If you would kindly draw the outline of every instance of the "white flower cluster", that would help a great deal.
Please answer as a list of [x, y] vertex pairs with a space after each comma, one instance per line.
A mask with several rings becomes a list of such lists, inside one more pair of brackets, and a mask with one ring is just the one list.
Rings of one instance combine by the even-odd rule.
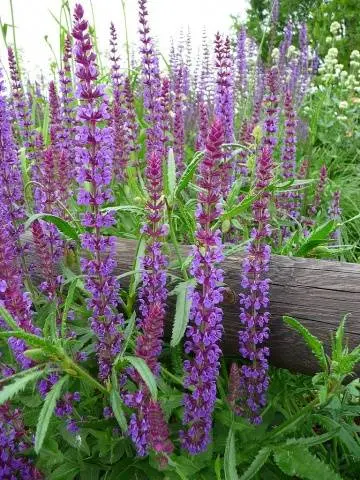
[[340, 32], [341, 26], [339, 22], [335, 21], [331, 23], [330, 28], [330, 33], [335, 36]]

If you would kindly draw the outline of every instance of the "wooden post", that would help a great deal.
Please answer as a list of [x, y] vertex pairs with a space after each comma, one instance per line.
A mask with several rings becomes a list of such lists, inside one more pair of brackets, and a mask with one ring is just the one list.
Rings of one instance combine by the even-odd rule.
[[[270, 301], [271, 320], [270, 324], [271, 332], [270, 348], [271, 352], [271, 363], [276, 366], [286, 368], [292, 371], [311, 374], [319, 369], [317, 362], [299, 335], [284, 324], [282, 319], [283, 315], [293, 316], [329, 347], [331, 333], [335, 331], [344, 315], [349, 314], [346, 324], [346, 330], [349, 347], [353, 348], [360, 343], [360, 265], [348, 263], [272, 255], [269, 276], [271, 280]], [[225, 329], [222, 347], [224, 355], [238, 356], [238, 331], [240, 327], [238, 297], [240, 290], [241, 261], [242, 254], [227, 256], [222, 265], [225, 273], [225, 281], [229, 292], [223, 304]], [[119, 275], [132, 269], [137, 243], [131, 240], [117, 239], [118, 266], [115, 274]], [[174, 306], [170, 304], [167, 331], [170, 332]], [[184, 256], [189, 247], [183, 247]], [[122, 281], [124, 287], [127, 283], [125, 277]]]

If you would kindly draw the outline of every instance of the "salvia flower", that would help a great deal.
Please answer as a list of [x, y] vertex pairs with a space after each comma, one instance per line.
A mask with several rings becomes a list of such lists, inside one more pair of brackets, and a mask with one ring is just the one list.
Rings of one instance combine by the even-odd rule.
[[198, 120], [199, 124], [198, 135], [196, 141], [196, 151], [202, 151], [205, 147], [209, 126], [209, 113], [207, 104], [200, 97], [200, 101], [198, 103]]
[[[340, 191], [335, 191], [332, 198], [328, 213], [330, 219], [340, 221], [342, 211], [340, 205], [340, 200], [341, 196]], [[336, 230], [332, 235], [333, 239], [337, 241], [338, 245], [340, 243], [341, 239], [341, 231], [340, 229], [336, 229]]]
[[265, 107], [265, 116], [263, 128], [264, 132], [264, 137], [263, 141], [264, 145], [268, 145], [271, 151], [273, 151], [277, 143], [278, 121], [279, 110], [278, 106], [279, 102], [279, 96], [278, 71], [277, 67], [273, 67], [267, 72], [266, 79], [267, 94], [264, 99]]
[[18, 159], [17, 148], [12, 133], [9, 112], [5, 95], [4, 81], [0, 70], [0, 223], [8, 225], [9, 231], [20, 252], [20, 235], [23, 230], [21, 221], [25, 217], [24, 204], [23, 188], [19, 158]]
[[[285, 118], [284, 125], [284, 143], [282, 151], [281, 163], [282, 171], [281, 173], [284, 180], [291, 180], [295, 178], [296, 162], [296, 150], [297, 140], [296, 133], [297, 121], [292, 94], [290, 90], [287, 90], [284, 100], [284, 114]], [[296, 196], [294, 192], [284, 192], [279, 195], [280, 206], [287, 217], [293, 218], [297, 217], [296, 201], [295, 198]]]
[[[0, 305], [6, 308], [20, 327], [29, 333], [38, 334], [41, 332], [33, 325], [31, 308], [32, 302], [27, 293], [24, 293], [23, 282], [21, 272], [16, 260], [18, 253], [8, 230], [4, 224], [0, 224]], [[24, 352], [26, 349], [26, 343], [21, 339], [11, 337], [8, 342], [18, 364], [24, 369], [29, 368], [32, 364], [31, 360], [24, 356]], [[3, 320], [0, 317], [0, 328], [8, 328]]]
[[[137, 338], [135, 351], [137, 356], [144, 359], [149, 367], [155, 375], [159, 375], [160, 367], [158, 359], [162, 349], [162, 340], [164, 328], [165, 311], [167, 295], [166, 282], [166, 268], [168, 261], [162, 251], [163, 244], [162, 240], [167, 234], [167, 226], [161, 222], [164, 210], [164, 202], [162, 198], [162, 164], [158, 153], [151, 153], [146, 170], [146, 176], [148, 183], [147, 222], [143, 228], [143, 232], [147, 239], [147, 244], [144, 257], [142, 261], [142, 285], [139, 291], [140, 313], [138, 322], [141, 332]], [[168, 435], [160, 405], [155, 405], [151, 400], [150, 393], [141, 378], [135, 371], [131, 373], [132, 378], [140, 389], [133, 394], [129, 393], [124, 396], [125, 403], [137, 411], [132, 415], [129, 425], [129, 434], [134, 443], [139, 457], [147, 454], [151, 447], [158, 455], [160, 462], [164, 461], [163, 454], [172, 452], [173, 446], [169, 439], [163, 437]], [[157, 436], [151, 431], [154, 426], [151, 422], [156, 418], [158, 425], [163, 425]]]
[[119, 182], [123, 181], [125, 177], [125, 170], [128, 164], [130, 151], [127, 127], [126, 126], [126, 108], [124, 108], [125, 101], [124, 100], [123, 81], [120, 69], [120, 59], [117, 48], [117, 34], [114, 25], [111, 23], [110, 30], [110, 48], [111, 74], [113, 93], [112, 119], [113, 135], [113, 167], [115, 179]]
[[242, 366], [240, 372], [240, 382], [238, 388], [238, 396], [239, 404], [236, 408], [236, 412], [248, 418], [251, 422], [256, 424], [261, 422], [261, 408], [265, 405], [266, 399], [265, 394], [269, 384], [268, 369], [269, 348], [264, 345], [269, 336], [269, 285], [270, 281], [267, 277], [270, 258], [270, 247], [268, 243], [271, 235], [269, 206], [270, 194], [264, 190], [269, 185], [273, 175], [272, 151], [270, 145], [264, 145], [258, 154], [255, 189], [259, 192], [259, 196], [253, 205], [253, 211], [254, 227], [251, 233], [251, 239], [247, 247], [247, 253], [242, 266], [243, 271], [241, 284], [243, 291], [240, 295], [240, 320], [243, 328], [239, 333], [239, 350], [241, 355], [248, 363]]
[[80, 104], [78, 111], [77, 141], [79, 145], [77, 149], [77, 158], [79, 166], [78, 183], [88, 182], [90, 189], [80, 187], [78, 195], [78, 203], [86, 207], [87, 211], [82, 216], [82, 224], [90, 230], [81, 237], [82, 248], [88, 250], [90, 257], [81, 258], [81, 268], [86, 277], [85, 284], [90, 296], [87, 305], [92, 314], [90, 320], [91, 326], [98, 339], [96, 347], [100, 379], [106, 380], [109, 376], [113, 360], [120, 351], [122, 338], [119, 328], [123, 321], [122, 315], [117, 313], [117, 308], [119, 285], [113, 273], [116, 264], [114, 251], [115, 243], [112, 237], [101, 236], [101, 228], [114, 225], [114, 216], [111, 212], [103, 213], [100, 208], [113, 197], [109, 187], [112, 177], [112, 156], [111, 135], [107, 127], [100, 128], [100, 123], [109, 118], [104, 100], [104, 88], [96, 83], [98, 73], [88, 28], [88, 23], [84, 18], [84, 11], [80, 4], [75, 7], [73, 35], [75, 42], [76, 75], [78, 79], [78, 96]]
[[31, 156], [31, 150], [34, 145], [34, 129], [31, 118], [31, 113], [29, 105], [25, 95], [19, 72], [19, 68], [16, 62], [14, 53], [11, 47], [8, 47], [8, 53], [9, 69], [10, 73], [13, 104], [14, 108], [20, 135], [24, 146], [27, 150], [29, 155]]
[[43, 225], [39, 220], [35, 220], [32, 224], [32, 236], [34, 241], [35, 249], [41, 264], [41, 269], [44, 280], [40, 285], [41, 291], [45, 293], [50, 300], [54, 300], [57, 294], [57, 290], [61, 283], [61, 279], [56, 270], [56, 266], [61, 256], [63, 244], [57, 235], [53, 236], [54, 232], [52, 228], [49, 232], [44, 231]]
[[212, 424], [212, 416], [216, 398], [216, 385], [219, 369], [219, 359], [221, 352], [219, 344], [222, 334], [222, 309], [218, 306], [222, 299], [222, 293], [218, 283], [223, 282], [223, 271], [217, 266], [223, 259], [221, 232], [212, 228], [221, 212], [221, 203], [222, 199], [220, 162], [223, 156], [221, 149], [224, 138], [224, 129], [222, 123], [216, 120], [210, 128], [206, 144], [205, 156], [199, 168], [199, 177], [198, 184], [202, 189], [199, 194], [196, 215], [197, 220], [196, 243], [193, 253], [193, 259], [190, 272], [196, 280], [200, 288], [193, 291], [191, 295], [192, 303], [190, 314], [190, 323], [186, 332], [185, 352], [191, 356], [184, 363], [185, 376], [184, 385], [188, 388], [193, 388], [192, 393], [186, 393], [184, 397], [184, 415], [183, 419], [184, 429], [181, 433], [182, 446], [192, 454], [196, 454], [205, 450], [210, 441], [210, 435]]
[[321, 206], [322, 201], [325, 188], [327, 180], [327, 169], [325, 164], [321, 166], [319, 178], [312, 203], [309, 208], [309, 213], [310, 217], [314, 218], [317, 214]]
[[174, 156], [178, 174], [181, 174], [184, 169], [184, 149], [185, 137], [184, 100], [185, 96], [183, 92], [184, 80], [184, 66], [180, 65], [177, 69], [174, 75], [174, 119], [173, 126], [174, 148]]
[[[215, 100], [215, 116], [222, 122], [224, 130], [224, 143], [230, 143], [234, 141], [234, 125], [233, 82], [233, 77], [232, 72], [233, 62], [231, 54], [231, 46], [229, 37], [223, 39], [218, 32], [215, 38], [215, 49], [217, 78], [216, 80], [217, 86]], [[221, 166], [222, 176], [222, 192], [225, 196], [230, 188], [232, 171], [233, 167], [230, 162], [230, 156], [225, 155]]]
[[161, 135], [162, 133], [161, 141], [163, 153], [163, 158], [167, 158], [169, 147], [169, 134], [171, 130], [171, 119], [170, 114], [172, 101], [171, 96], [170, 85], [170, 81], [168, 77], [163, 77], [161, 85], [160, 105], [161, 111]]
[[26, 439], [29, 433], [26, 429], [24, 425], [21, 412], [18, 409], [12, 410], [8, 404], [5, 404], [0, 407], [0, 478], [3, 480], [14, 480], [18, 479], [25, 480], [42, 480], [44, 477], [36, 467], [28, 456], [23, 455], [23, 452], [31, 446]]
[[237, 39], [236, 59], [237, 73], [237, 83], [240, 90], [243, 95], [247, 88], [248, 79], [247, 77], [248, 73], [247, 64], [247, 58], [246, 43], [247, 37], [246, 30], [244, 26], [242, 26], [238, 34]]
[[149, 125], [147, 129], [147, 150], [149, 155], [152, 151], [162, 152], [161, 138], [160, 119], [161, 113], [159, 100], [161, 91], [161, 83], [159, 67], [159, 61], [157, 53], [155, 50], [153, 39], [150, 35], [150, 30], [148, 22], [147, 0], [138, 0], [139, 7], [140, 39], [141, 45], [140, 52], [142, 56], [142, 81], [144, 106], [147, 112], [146, 118]]

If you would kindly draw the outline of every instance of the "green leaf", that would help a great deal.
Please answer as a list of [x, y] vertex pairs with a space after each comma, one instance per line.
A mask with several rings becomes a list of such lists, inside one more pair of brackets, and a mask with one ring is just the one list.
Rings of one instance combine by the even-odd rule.
[[302, 479], [313, 480], [341, 480], [341, 477], [335, 472], [325, 463], [315, 456], [310, 453], [304, 446], [295, 446], [289, 449], [279, 449], [274, 452], [274, 459], [279, 468], [286, 474], [290, 476], [296, 476]]
[[118, 392], [114, 390], [112, 390], [110, 394], [110, 403], [116, 419], [121, 429], [124, 434], [127, 432], [127, 423], [125, 415], [122, 407], [122, 403], [121, 398]]
[[77, 474], [78, 474], [80, 470], [80, 466], [73, 463], [66, 463], [61, 465], [53, 471], [49, 477], [49, 480], [70, 480], [74, 479]]
[[266, 447], [265, 447], [260, 450], [251, 464], [246, 471], [240, 478], [240, 480], [249, 480], [251, 479], [257, 474], [267, 461], [269, 457], [271, 452], [270, 448]]
[[30, 184], [31, 180], [29, 174], [28, 165], [28, 161], [26, 155], [26, 148], [22, 146], [19, 150], [19, 153], [21, 169], [22, 176], [24, 188], [24, 195], [27, 205], [30, 209], [32, 206], [33, 201], [32, 194], [32, 189], [30, 188]]
[[346, 314], [341, 321], [339, 326], [336, 331], [333, 344], [332, 353], [332, 360], [336, 360], [337, 361], [341, 359], [343, 352], [344, 343], [345, 327], [345, 323], [347, 318]]
[[103, 211], [108, 211], [119, 212], [130, 213], [138, 215], [143, 215], [144, 213], [144, 209], [140, 207], [133, 205], [121, 205], [117, 206], [107, 207], [103, 209], [100, 210]]
[[55, 354], [56, 356], [59, 352], [58, 348], [44, 339], [32, 334], [30, 334], [21, 330], [15, 330], [17, 331], [12, 331], [0, 332], [0, 338], [9, 338], [13, 337], [18, 338], [25, 340], [27, 344], [33, 347], [38, 348], [42, 348], [49, 353]]
[[177, 296], [175, 316], [172, 333], [171, 342], [171, 346], [174, 347], [179, 344], [184, 335], [189, 319], [189, 315], [191, 307], [192, 302], [188, 294], [189, 287], [195, 287], [194, 279], [179, 283], [176, 288]]
[[66, 329], [66, 324], [69, 311], [73, 302], [75, 292], [78, 280], [78, 278], [74, 278], [72, 281], [68, 290], [67, 296], [64, 305], [61, 323], [61, 337], [63, 338], [65, 337]]
[[299, 321], [292, 317], [284, 316], [283, 318], [284, 322], [299, 333], [302, 337], [315, 356], [318, 360], [321, 367], [325, 370], [327, 369], [327, 360], [326, 356], [322, 342], [309, 332], [309, 330], [302, 325]]
[[21, 391], [23, 391], [28, 384], [33, 381], [36, 380], [43, 375], [44, 371], [42, 370], [40, 371], [33, 371], [27, 374], [24, 371], [24, 375], [18, 378], [13, 382], [3, 387], [0, 391], [0, 405], [4, 403], [9, 400]]
[[196, 169], [203, 156], [203, 152], [198, 152], [187, 166], [185, 170], [178, 181], [178, 183], [175, 189], [174, 196], [174, 197], [178, 197], [178, 196], [188, 185], [193, 176]]
[[220, 220], [222, 222], [226, 219], [227, 219], [231, 220], [234, 216], [235, 217], [239, 215], [243, 212], [247, 210], [251, 206], [258, 195], [258, 194], [254, 195], [249, 195], [242, 200], [238, 205], [236, 205], [223, 213]]
[[131, 297], [135, 296], [137, 289], [138, 286], [141, 280], [141, 274], [142, 276], [141, 267], [141, 262], [145, 254], [146, 244], [146, 242], [145, 237], [141, 237], [138, 243], [137, 247], [135, 264], [134, 265], [134, 270], [135, 272], [131, 281], [131, 283], [129, 287], [129, 296]]
[[142, 358], [131, 356], [125, 356], [124, 359], [130, 363], [137, 371], [145, 383], [148, 388], [153, 399], [156, 400], [157, 398], [157, 389], [156, 380], [153, 374], [146, 363]]
[[49, 307], [50, 307], [50, 310], [45, 320], [43, 329], [43, 333], [44, 337], [49, 337], [54, 340], [57, 336], [57, 332], [56, 317], [57, 309], [56, 311], [57, 306], [55, 302], [52, 302]]
[[7, 309], [1, 306], [0, 307], [0, 318], [6, 322], [7, 324], [11, 329], [21, 331], [21, 329], [16, 322], [12, 316], [7, 310]]
[[325, 223], [314, 230], [312, 233], [301, 246], [298, 250], [295, 251], [294, 256], [298, 256], [303, 257], [307, 255], [316, 247], [320, 245], [328, 243], [331, 234], [337, 227], [339, 223], [334, 220], [330, 220]]
[[169, 148], [167, 163], [166, 179], [167, 191], [168, 195], [172, 198], [174, 198], [176, 185], [176, 167], [173, 149]]
[[44, 145], [47, 145], [48, 135], [49, 119], [49, 115], [50, 111], [49, 104], [47, 101], [44, 106], [43, 115], [42, 135], [43, 139]]
[[64, 384], [67, 380], [68, 376], [64, 376], [55, 384], [49, 392], [46, 397], [38, 419], [35, 437], [35, 452], [38, 454], [40, 451], [46, 435], [48, 429], [49, 423], [56, 405], [56, 402], [59, 398], [61, 394], [61, 390]]
[[291, 438], [286, 441], [286, 446], [295, 445], [299, 445], [308, 447], [312, 447], [326, 442], [337, 436], [341, 426], [339, 426], [330, 431], [320, 435], [316, 435], [309, 437]]
[[58, 229], [60, 231], [66, 236], [74, 240], [78, 243], [80, 243], [79, 235], [77, 231], [70, 223], [63, 219], [57, 216], [49, 214], [43, 213], [39, 213], [33, 215], [26, 221], [24, 229], [27, 230], [34, 221], [40, 219], [55, 225]]
[[238, 477], [236, 467], [236, 457], [235, 440], [235, 436], [234, 432], [232, 428], [230, 428], [226, 443], [225, 449], [224, 460], [224, 464], [225, 480], [238, 480]]

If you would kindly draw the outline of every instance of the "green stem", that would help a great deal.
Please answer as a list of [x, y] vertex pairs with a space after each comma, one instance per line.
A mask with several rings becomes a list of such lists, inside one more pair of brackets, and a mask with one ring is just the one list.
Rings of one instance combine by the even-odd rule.
[[[184, 387], [184, 383], [183, 379], [181, 379], [174, 375], [164, 367], [161, 367], [161, 372], [165, 375], [170, 379], [171, 379], [173, 383], [178, 385], [184, 388], [188, 388], [187, 387]], [[220, 399], [216, 399], [216, 401], [215, 401], [217, 405], [221, 406], [224, 404], [222, 400]], [[188, 390], [192, 391], [194, 389], [189, 387]]]
[[11, 19], [12, 23], [13, 41], [13, 45], [15, 52], [15, 56], [18, 69], [18, 72], [20, 80], [21, 82], [21, 71], [19, 61], [17, 46], [16, 41], [15, 28], [14, 15], [13, 6], [13, 2], [12, 0], [8, 0], [10, 1]]
[[103, 67], [100, 52], [98, 48], [98, 45], [96, 31], [95, 17], [92, 0], [90, 0], [90, 5], [92, 14], [93, 30], [94, 30], [93, 37], [95, 52], [96, 50], [97, 60], [100, 70], [102, 76], [103, 72]]
[[186, 269], [184, 269], [182, 256], [180, 251], [179, 246], [173, 226], [172, 217], [172, 209], [169, 205], [167, 201], [166, 202], [167, 210], [169, 226], [170, 228], [170, 235], [172, 243], [174, 247], [175, 252], [178, 259], [179, 264], [181, 272], [185, 281], [189, 279]]
[[84, 369], [78, 365], [69, 357], [65, 354], [64, 357], [64, 361], [67, 367], [71, 370], [73, 370], [89, 384], [93, 386], [95, 388], [101, 391], [102, 393], [109, 394], [109, 391], [95, 379]]
[[127, 60], [128, 73], [128, 77], [130, 77], [131, 66], [130, 59], [130, 51], [128, 35], [127, 21], [125, 0], [121, 0], [123, 15], [124, 20], [125, 36], [125, 44]]

